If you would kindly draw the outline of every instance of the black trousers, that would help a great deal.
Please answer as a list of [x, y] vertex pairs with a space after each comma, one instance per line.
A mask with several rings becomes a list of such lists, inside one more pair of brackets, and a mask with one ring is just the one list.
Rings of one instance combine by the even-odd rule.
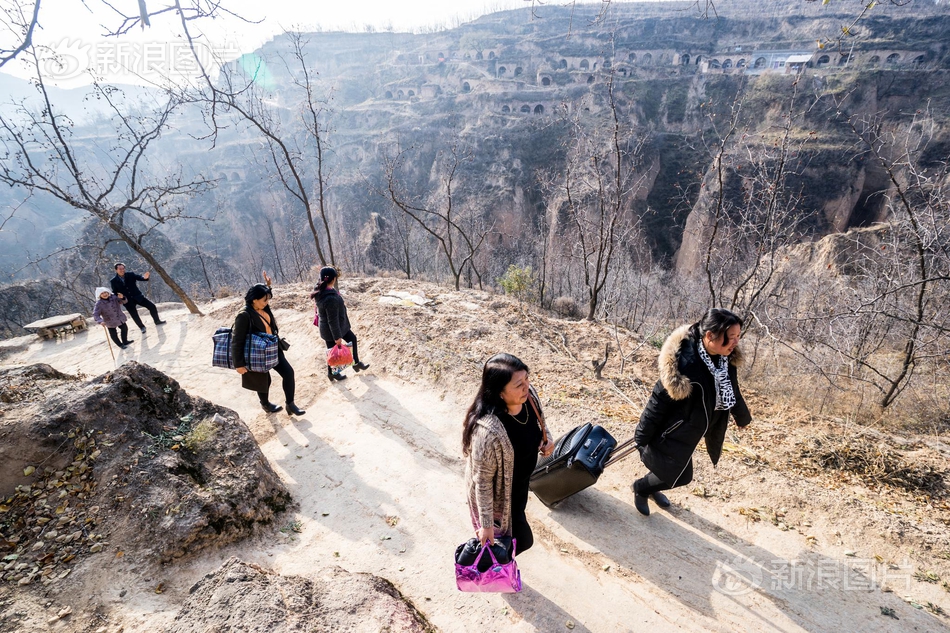
[[674, 482], [665, 482], [652, 472], [634, 482], [633, 487], [636, 494], [643, 496], [647, 496], [655, 492], [666, 490], [685, 485], [691, 482], [693, 475], [693, 462], [691, 457], [682, 473]]
[[[341, 337], [345, 342], [350, 343], [354, 362], [354, 364], [359, 364], [358, 345], [358, 341], [356, 336], [351, 330]], [[335, 346], [335, 341], [325, 341], [328, 350]], [[328, 374], [333, 370], [328, 366]]]
[[[295, 392], [295, 375], [292, 367], [284, 355], [283, 350], [278, 349], [278, 364], [272, 369], [282, 377], [282, 386], [286, 403], [293, 403]], [[260, 403], [265, 404], [269, 402], [269, 391], [258, 392]]]
[[140, 328], [145, 327], [138, 313], [137, 306], [140, 305], [148, 310], [154, 322], [157, 323], [160, 319], [155, 304], [143, 296], [134, 299], [127, 297], [128, 301], [125, 306], [135, 324]]
[[531, 548], [534, 542], [533, 534], [527, 520], [525, 511], [528, 499], [528, 480], [522, 482], [512, 481], [512, 488], [511, 519], [512, 536], [517, 541], [516, 550], [517, 556]]
[[125, 322], [118, 326], [118, 330], [121, 331], [121, 341], [117, 332], [117, 328], [113, 327], [107, 328], [110, 336], [113, 341], [118, 345], [124, 345], [128, 339], [128, 327]]

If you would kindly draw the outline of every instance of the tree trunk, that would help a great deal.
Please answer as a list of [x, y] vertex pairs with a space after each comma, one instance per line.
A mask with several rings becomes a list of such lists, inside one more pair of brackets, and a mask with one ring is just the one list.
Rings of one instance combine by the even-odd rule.
[[140, 244], [120, 225], [110, 221], [107, 225], [128, 244], [132, 249], [146, 260], [152, 269], [154, 269], [166, 284], [183, 302], [192, 314], [203, 315], [197, 306], [187, 293], [180, 287], [166, 270], [159, 263], [151, 253]]

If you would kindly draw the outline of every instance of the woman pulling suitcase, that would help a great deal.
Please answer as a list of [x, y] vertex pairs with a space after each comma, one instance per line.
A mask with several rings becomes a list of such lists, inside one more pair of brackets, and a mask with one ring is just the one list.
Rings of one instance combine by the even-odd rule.
[[737, 315], [725, 309], [710, 309], [698, 323], [681, 326], [668, 337], [661, 349], [658, 361], [660, 377], [642, 414], [635, 433], [635, 440], [643, 462], [651, 471], [631, 485], [635, 494], [635, 506], [642, 515], [649, 515], [649, 496], [661, 507], [670, 507], [670, 501], [661, 491], [685, 485], [691, 481], [693, 473], [692, 455], [700, 440], [705, 438], [707, 451], [714, 466], [720, 458], [730, 412], [739, 428], [751, 423], [751, 416], [739, 388], [736, 371], [743, 358], [737, 346], [743, 322]]
[[546, 456], [554, 450], [554, 444], [544, 424], [537, 395], [529, 383], [528, 367], [515, 356], [503, 353], [492, 357], [484, 364], [481, 384], [474, 401], [467, 412], [463, 426], [462, 441], [463, 454], [467, 457], [466, 476], [469, 506], [476, 536], [481, 544], [494, 542], [494, 538], [515, 537], [519, 554], [533, 546], [533, 535], [525, 515], [529, 480], [540, 454]]

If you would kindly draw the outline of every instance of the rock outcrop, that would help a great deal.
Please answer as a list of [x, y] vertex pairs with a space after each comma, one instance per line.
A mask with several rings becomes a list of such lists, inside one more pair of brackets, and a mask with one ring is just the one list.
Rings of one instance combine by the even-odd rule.
[[337, 567], [321, 570], [310, 578], [282, 575], [232, 557], [216, 571], [206, 576], [192, 587], [191, 595], [171, 625], [165, 629], [166, 633], [203, 633], [207, 631], [238, 631], [258, 633], [281, 633], [293, 631], [307, 631], [311, 633], [361, 632], [428, 633], [434, 630], [417, 610], [389, 581], [370, 574], [361, 573], [351, 574]]
[[101, 552], [135, 550], [154, 560], [164, 562], [246, 537], [290, 505], [291, 496], [236, 413], [184, 392], [175, 380], [148, 366], [132, 362], [87, 382], [42, 365], [0, 371], [0, 495], [0, 551], [2, 579], [24, 585], [39, 582], [50, 584], [70, 573], [73, 564]]

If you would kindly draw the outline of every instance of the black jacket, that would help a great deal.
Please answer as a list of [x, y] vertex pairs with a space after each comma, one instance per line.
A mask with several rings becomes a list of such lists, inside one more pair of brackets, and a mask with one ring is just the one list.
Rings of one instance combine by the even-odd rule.
[[319, 316], [319, 328], [321, 337], [326, 343], [331, 344], [349, 333], [351, 328], [343, 298], [334, 288], [327, 288], [318, 294], [315, 299]]
[[[699, 355], [697, 346], [702, 342], [689, 336], [689, 325], [678, 328], [669, 336], [662, 347], [658, 361], [660, 376], [641, 416], [635, 435], [643, 463], [664, 482], [674, 484], [689, 462], [693, 452], [701, 439], [705, 438], [707, 451], [713, 464], [717, 463], [721, 454], [730, 412], [739, 427], [751, 423], [751, 416], [738, 385], [737, 367], [742, 361], [742, 353], [736, 348], [729, 357], [729, 374], [737, 402], [730, 411], [715, 411], [716, 399], [715, 380]], [[715, 363], [719, 356], [711, 356]]]
[[[245, 356], [245, 345], [247, 336], [252, 332], [266, 333], [264, 322], [254, 309], [245, 306], [236, 316], [232, 329], [231, 352], [235, 368], [246, 367], [247, 363]], [[271, 381], [269, 372], [264, 373], [248, 371], [242, 375], [242, 388], [258, 392], [267, 392]], [[264, 308], [271, 321], [271, 333], [278, 336], [278, 326], [269, 305]]]
[[127, 270], [123, 278], [116, 274], [110, 281], [111, 288], [114, 294], [121, 294], [132, 301], [143, 297], [143, 293], [137, 288], [137, 281], [147, 281], [144, 277], [133, 272]]

